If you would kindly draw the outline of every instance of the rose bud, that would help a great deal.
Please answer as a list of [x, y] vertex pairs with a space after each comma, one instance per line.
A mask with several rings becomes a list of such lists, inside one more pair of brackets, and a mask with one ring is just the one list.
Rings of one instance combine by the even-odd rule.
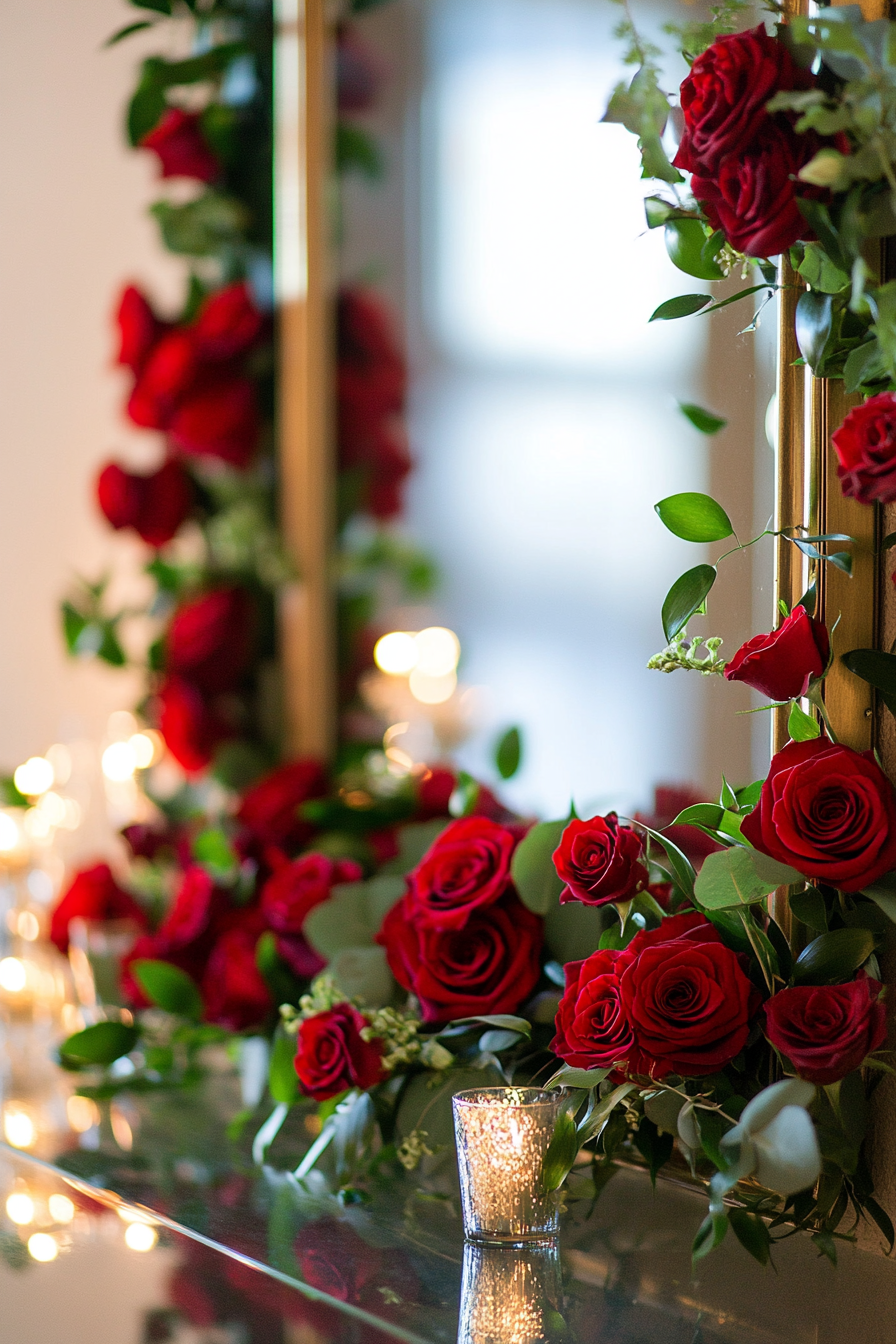
[[831, 1085], [861, 1066], [865, 1058], [883, 1045], [887, 1037], [886, 1011], [881, 996], [882, 984], [862, 972], [852, 982], [837, 985], [797, 986], [783, 989], [765, 1004], [765, 1033], [769, 1041], [785, 1057], [799, 1077], [818, 1085]]
[[742, 821], [742, 834], [753, 847], [810, 878], [849, 892], [859, 891], [896, 867], [896, 802], [892, 784], [869, 753], [859, 753], [824, 736], [809, 741], [789, 743], [774, 756], [757, 805]]
[[116, 316], [116, 320], [119, 331], [119, 349], [116, 362], [131, 369], [135, 374], [140, 372], [150, 353], [166, 330], [166, 325], [155, 314], [143, 294], [132, 284], [123, 290]]
[[294, 1063], [302, 1092], [316, 1100], [323, 1101], [354, 1087], [367, 1090], [386, 1076], [382, 1065], [383, 1043], [379, 1040], [364, 1041], [360, 1032], [369, 1025], [360, 1012], [347, 1001], [305, 1019], [299, 1029]]
[[211, 182], [219, 175], [220, 166], [201, 130], [201, 113], [187, 113], [179, 108], [169, 108], [156, 127], [140, 139], [140, 146], [154, 152], [158, 156], [161, 178], [188, 177], [204, 182]]
[[622, 1008], [617, 963], [622, 954], [618, 951], [608, 949], [595, 952], [584, 961], [567, 963], [565, 968], [566, 988], [558, 1006], [556, 1017], [556, 1035], [549, 1048], [570, 1066], [587, 1069], [608, 1067], [625, 1063], [634, 1049], [634, 1034]]
[[797, 606], [776, 631], [755, 636], [742, 645], [724, 670], [726, 680], [743, 682], [775, 701], [784, 701], [804, 696], [811, 680], [821, 677], [827, 667], [830, 651], [830, 640], [826, 626], [808, 614], [804, 607]]
[[97, 495], [100, 508], [111, 526], [117, 530], [131, 526], [146, 544], [156, 547], [163, 546], [174, 537], [190, 513], [194, 498], [192, 482], [178, 462], [169, 459], [157, 472], [147, 475], [127, 472], [116, 463], [110, 463], [101, 471], [97, 483]]
[[166, 637], [166, 668], [172, 674], [182, 676], [201, 691], [210, 694], [232, 690], [239, 684], [251, 659], [255, 616], [252, 599], [243, 587], [231, 585], [216, 589], [178, 607], [171, 620]]
[[620, 825], [616, 812], [611, 812], [604, 817], [598, 816], [586, 821], [573, 819], [566, 827], [552, 859], [558, 876], [567, 884], [560, 896], [560, 904], [575, 900], [594, 906], [630, 900], [648, 884], [648, 872], [643, 860], [643, 840], [631, 826]]
[[116, 883], [108, 864], [100, 863], [78, 872], [56, 905], [51, 915], [50, 938], [62, 953], [68, 950], [70, 920], [74, 918], [96, 921], [130, 920], [140, 929], [147, 928], [147, 917], [141, 906]]
[[884, 392], [870, 398], [850, 412], [831, 438], [838, 460], [838, 474], [843, 494], [868, 505], [874, 502], [888, 503], [896, 501], [896, 393]]
[[208, 705], [200, 690], [182, 677], [166, 677], [158, 693], [158, 727], [171, 754], [187, 773], [197, 773], [209, 765], [220, 742], [231, 735], [228, 727]]

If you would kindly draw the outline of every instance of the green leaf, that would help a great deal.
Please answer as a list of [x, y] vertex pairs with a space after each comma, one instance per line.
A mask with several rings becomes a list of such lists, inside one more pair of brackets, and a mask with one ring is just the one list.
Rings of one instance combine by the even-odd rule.
[[158, 13], [162, 15], [171, 16], [172, 12], [172, 4], [171, 0], [128, 0], [133, 7], [149, 10]]
[[791, 739], [795, 742], [802, 742], [812, 740], [820, 736], [821, 728], [816, 718], [802, 710], [797, 700], [793, 700], [788, 720], [788, 732]]
[[141, 20], [127, 25], [119, 29], [107, 39], [103, 45], [105, 48], [109, 48], [130, 36], [140, 31], [148, 29], [154, 26], [153, 21]]
[[769, 291], [769, 297], [779, 286], [772, 284], [761, 284], [746, 288], [727, 298], [714, 303], [709, 307], [704, 309], [704, 313], [707, 314], [717, 311], [746, 297], [761, 291]]
[[731, 1207], [728, 1212], [729, 1222], [739, 1242], [762, 1266], [768, 1265], [770, 1258], [771, 1238], [766, 1224], [762, 1217], [743, 1208]]
[[351, 999], [358, 999], [366, 1007], [379, 1007], [390, 1003], [394, 996], [396, 985], [388, 965], [385, 947], [377, 946], [362, 946], [358, 947], [344, 947], [335, 952], [329, 962], [327, 970], [341, 990]]
[[107, 1066], [130, 1052], [138, 1042], [140, 1033], [137, 1028], [120, 1022], [103, 1021], [77, 1032], [63, 1042], [59, 1050], [61, 1061], [65, 1067], [77, 1069], [90, 1065]]
[[751, 809], [759, 800], [764, 780], [758, 780], [745, 787], [736, 791], [736, 796], [739, 807], [743, 810]]
[[653, 507], [664, 524], [674, 535], [691, 542], [704, 543], [721, 540], [733, 534], [733, 528], [727, 514], [718, 503], [708, 495], [696, 492], [685, 492], [665, 498]]
[[821, 934], [806, 947], [797, 959], [794, 968], [794, 981], [799, 984], [828, 984], [841, 983], [849, 979], [874, 951], [875, 941], [873, 933], [866, 929], [856, 927], [839, 929]]
[[132, 963], [131, 971], [140, 987], [153, 1004], [168, 1012], [196, 1020], [201, 1018], [203, 1010], [202, 996], [195, 982], [184, 971], [170, 963], [160, 960], [141, 959]]
[[887, 1255], [891, 1254], [894, 1248], [894, 1242], [896, 1238], [892, 1221], [878, 1202], [871, 1196], [866, 1196], [864, 1202], [864, 1211], [870, 1215], [887, 1242]]
[[482, 1034], [478, 1042], [480, 1051], [496, 1054], [503, 1050], [520, 1044], [520, 1036], [516, 1032], [498, 1029], [490, 1029]]
[[708, 855], [696, 879], [695, 893], [698, 903], [705, 908], [717, 910], [731, 909], [755, 903], [762, 900], [776, 888], [777, 882], [765, 880], [757, 873], [754, 858], [756, 851], [736, 845], [728, 849]]
[[797, 305], [795, 322], [797, 341], [802, 355], [813, 372], [820, 366], [825, 346], [831, 334], [832, 324], [832, 297], [828, 294], [823, 294], [813, 291], [806, 291], [800, 297]]
[[853, 349], [848, 355], [844, 365], [844, 384], [847, 392], [856, 392], [866, 383], [876, 381], [883, 375], [884, 371], [879, 344], [875, 339]]
[[827, 931], [828, 925], [827, 907], [820, 891], [811, 885], [802, 890], [791, 894], [789, 898], [789, 906], [792, 913], [796, 918], [819, 934]]
[[178, 205], [166, 200], [156, 202], [150, 208], [150, 212], [157, 220], [165, 247], [176, 254], [200, 257], [213, 256], [225, 249], [240, 250], [245, 246], [245, 233], [249, 224], [249, 216], [245, 206], [239, 201], [212, 189], [208, 189], [195, 200]]
[[724, 1239], [728, 1229], [728, 1218], [725, 1212], [708, 1214], [699, 1228], [692, 1245], [692, 1259], [696, 1261], [703, 1258], [719, 1246]]
[[278, 1026], [274, 1038], [269, 1067], [269, 1089], [272, 1099], [279, 1104], [292, 1105], [299, 1100], [300, 1094], [298, 1079], [294, 1065], [296, 1050], [296, 1038], [283, 1030], [282, 1026]]
[[452, 1027], [471, 1025], [483, 1025], [498, 1030], [511, 1032], [529, 1038], [531, 1034], [531, 1024], [527, 1019], [511, 1014], [496, 1014], [492, 1015], [481, 1015], [452, 1020], [448, 1025]]
[[701, 609], [716, 579], [716, 570], [714, 566], [703, 564], [695, 567], [679, 577], [672, 586], [667, 594], [663, 604], [662, 617], [663, 628], [666, 638], [670, 642], [686, 625], [693, 615]]
[[355, 124], [342, 121], [336, 125], [335, 140], [335, 166], [338, 173], [356, 172], [371, 182], [378, 182], [383, 178], [385, 171], [385, 163], [380, 149], [376, 141], [366, 130]]
[[403, 895], [405, 886], [400, 876], [380, 875], [367, 882], [340, 884], [333, 887], [330, 899], [315, 907], [306, 918], [303, 930], [307, 939], [319, 954], [329, 960], [343, 949], [371, 946], [386, 914]]
[[[655, 830], [647, 826], [641, 821], [636, 825], [661, 846], [665, 853], [676, 882], [683, 893], [689, 897], [694, 895], [695, 872], [691, 862], [679, 847], [661, 832]], [[631, 819], [621, 818], [631, 824], [635, 824]]]
[[[665, 242], [668, 255], [677, 268], [688, 274], [704, 280], [718, 280], [724, 278], [724, 273], [712, 255], [707, 256], [705, 250], [708, 239], [701, 220], [672, 218], [665, 224]], [[720, 234], [715, 243], [715, 251], [719, 250], [724, 240]]]
[[647, 1163], [652, 1183], [655, 1187], [656, 1177], [660, 1169], [671, 1156], [674, 1144], [673, 1134], [666, 1132], [660, 1133], [657, 1126], [646, 1115], [641, 1121], [634, 1135], [635, 1145]]
[[812, 289], [827, 294], [838, 294], [850, 284], [850, 275], [833, 263], [819, 243], [808, 242], [805, 246], [804, 256], [797, 270], [806, 279]]
[[511, 875], [523, 904], [535, 913], [543, 916], [557, 906], [564, 884], [557, 874], [553, 862], [553, 855], [566, 828], [567, 821], [547, 821], [538, 823], [530, 829], [514, 851], [511, 864]]
[[495, 763], [499, 774], [503, 780], [509, 780], [516, 774], [520, 766], [522, 753], [521, 732], [519, 726], [513, 726], [504, 733], [498, 742], [495, 751]]
[[558, 1087], [565, 1087], [581, 1089], [592, 1089], [597, 1087], [609, 1074], [611, 1070], [607, 1068], [602, 1068], [587, 1070], [565, 1065], [554, 1073], [545, 1085], [546, 1090]]
[[545, 1190], [550, 1191], [558, 1189], [563, 1183], [575, 1162], [579, 1147], [579, 1139], [574, 1118], [566, 1108], [560, 1112], [555, 1125], [554, 1132], [543, 1159], [542, 1174], [542, 1185]]
[[674, 204], [665, 200], [659, 196], [651, 196], [646, 198], [644, 202], [646, 223], [650, 230], [664, 225], [671, 217], [675, 217], [678, 213], [678, 207]]
[[668, 300], [658, 306], [650, 317], [649, 321], [677, 319], [691, 315], [706, 307], [712, 301], [710, 295], [702, 294], [686, 294]]
[[688, 807], [678, 814], [670, 824], [671, 826], [686, 825], [697, 825], [714, 830], [718, 829], [724, 815], [724, 808], [718, 804], [700, 803]]
[[192, 853], [196, 863], [205, 868], [214, 879], [221, 880], [232, 874], [239, 867], [239, 859], [226, 834], [219, 828], [208, 828], [197, 835], [192, 844]]
[[708, 435], [712, 435], [725, 428], [728, 423], [727, 419], [723, 418], [692, 403], [678, 402], [679, 409], [692, 425], [702, 433]]
[[856, 649], [841, 655], [841, 661], [847, 669], [879, 691], [888, 707], [896, 713], [896, 655], [873, 649]]
[[862, 894], [875, 903], [892, 922], [896, 924], [896, 874], [890, 873], [883, 876], [876, 882], [863, 890]]

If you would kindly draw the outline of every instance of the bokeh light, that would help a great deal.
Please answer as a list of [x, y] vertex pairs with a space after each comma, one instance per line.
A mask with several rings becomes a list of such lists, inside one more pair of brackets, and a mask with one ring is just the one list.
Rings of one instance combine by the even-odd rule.
[[53, 766], [45, 757], [31, 757], [14, 771], [14, 783], [19, 792], [28, 797], [35, 797], [41, 795], [52, 787], [55, 778]]
[[49, 1233], [35, 1233], [29, 1239], [27, 1244], [29, 1253], [36, 1261], [47, 1263], [56, 1259], [60, 1250], [55, 1239]]
[[5, 1204], [6, 1212], [11, 1221], [17, 1225], [22, 1226], [27, 1225], [33, 1221], [35, 1211], [33, 1199], [26, 1191], [18, 1190], [12, 1192], [8, 1197]]
[[374, 661], [381, 671], [391, 675], [408, 675], [417, 664], [418, 652], [414, 635], [407, 632], [395, 631], [382, 636], [377, 642], [374, 648]]

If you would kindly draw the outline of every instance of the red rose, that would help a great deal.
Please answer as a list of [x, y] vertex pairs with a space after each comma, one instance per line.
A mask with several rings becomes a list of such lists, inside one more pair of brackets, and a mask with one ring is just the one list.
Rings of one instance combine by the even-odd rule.
[[190, 865], [183, 874], [174, 900], [156, 935], [170, 947], [185, 946], [195, 941], [208, 927], [212, 913], [214, 886], [212, 879], [206, 871], [197, 865]]
[[298, 807], [304, 802], [321, 796], [326, 792], [327, 784], [324, 766], [319, 760], [309, 757], [291, 761], [278, 767], [264, 776], [246, 791], [237, 814], [237, 820], [250, 831], [255, 839], [263, 845], [304, 845], [311, 834], [311, 827], [298, 817]]
[[622, 953], [609, 949], [596, 952], [584, 961], [568, 963], [565, 968], [566, 987], [556, 1014], [556, 1034], [550, 1049], [568, 1064], [585, 1069], [610, 1067], [627, 1061], [634, 1048], [634, 1034], [622, 1008], [617, 965]]
[[192, 334], [182, 327], [167, 331], [152, 349], [138, 375], [127, 405], [127, 414], [134, 423], [143, 428], [166, 430], [176, 407], [195, 379], [197, 371], [197, 356]]
[[338, 30], [336, 52], [336, 83], [337, 105], [339, 112], [362, 112], [370, 110], [374, 104], [384, 77], [384, 70], [376, 53], [359, 35], [355, 27], [343, 24]]
[[172, 412], [166, 426], [174, 449], [187, 456], [214, 457], [240, 469], [247, 467], [257, 449], [260, 431], [260, 420], [254, 384], [245, 376], [212, 367], [199, 377]]
[[407, 876], [407, 909], [421, 925], [441, 930], [462, 929], [475, 911], [498, 900], [507, 889], [510, 882], [510, 863], [516, 840], [507, 828], [484, 818], [468, 817], [451, 822], [432, 844], [422, 860]]
[[685, 129], [674, 163], [677, 167], [706, 176], [714, 175], [725, 160], [734, 161], [752, 150], [759, 135], [772, 121], [765, 106], [777, 91], [811, 88], [815, 81], [811, 73], [795, 65], [788, 49], [782, 42], [768, 35], [762, 23], [754, 29], [720, 37], [694, 61], [689, 73], [682, 83], [680, 97]]
[[247, 351], [259, 336], [263, 321], [262, 315], [255, 303], [248, 285], [244, 280], [229, 285], [211, 294], [204, 300], [193, 325], [195, 343], [200, 358], [214, 361], [230, 359]]
[[724, 674], [727, 680], [744, 682], [776, 702], [805, 696], [810, 681], [821, 676], [827, 666], [830, 650], [829, 634], [824, 623], [811, 617], [803, 607], [797, 606], [776, 631], [755, 636], [742, 645], [726, 667]]
[[195, 773], [204, 769], [211, 761], [218, 744], [231, 734], [229, 728], [206, 702], [201, 692], [185, 678], [173, 676], [165, 679], [157, 695], [158, 707], [158, 726], [168, 749], [185, 771]]
[[809, 741], [789, 743], [774, 756], [757, 805], [742, 821], [742, 834], [756, 849], [810, 877], [848, 892], [860, 891], [896, 866], [896, 805], [892, 785], [875, 762], [871, 753], [860, 753], [821, 737]]
[[51, 915], [50, 938], [62, 953], [67, 953], [69, 940], [69, 922], [74, 918], [96, 921], [131, 920], [141, 929], [148, 927], [146, 915], [140, 905], [116, 883], [108, 864], [100, 863], [76, 873], [74, 878], [55, 906]]
[[522, 905], [513, 892], [507, 892], [499, 902], [474, 909], [463, 927], [444, 930], [423, 924], [414, 918], [414, 904], [409, 895], [390, 909], [376, 940], [386, 948], [389, 966], [399, 985], [417, 995], [425, 1022], [443, 1022], [455, 1017], [516, 1011], [534, 989], [540, 974], [539, 957], [543, 936], [543, 921]]
[[874, 502], [888, 503], [896, 501], [896, 393], [884, 392], [872, 397], [850, 412], [832, 436], [832, 443], [838, 457], [838, 474], [843, 494], [868, 505]]
[[838, 985], [798, 986], [783, 989], [765, 1004], [766, 1037], [782, 1054], [800, 1077], [820, 1086], [835, 1083], [861, 1066], [865, 1058], [883, 1045], [887, 1036], [886, 1011], [881, 997], [882, 984], [861, 972], [852, 982]]
[[620, 983], [619, 1000], [622, 1014], [633, 1030], [636, 1050], [629, 1056], [628, 1071], [660, 1079], [673, 1072], [684, 1077], [715, 1073], [739, 1054], [747, 1039], [757, 994], [741, 965], [740, 957], [722, 944], [715, 929], [703, 915], [693, 912], [665, 919], [658, 929], [637, 934], [615, 964]]
[[648, 884], [648, 871], [643, 861], [643, 840], [632, 827], [619, 824], [617, 814], [613, 811], [605, 817], [598, 816], [586, 821], [574, 819], [566, 826], [553, 859], [557, 874], [566, 885], [560, 897], [561, 904], [577, 899], [587, 905], [597, 906], [613, 902], [630, 900]]
[[338, 402], [378, 409], [382, 412], [403, 410], [407, 383], [407, 367], [396, 336], [393, 321], [386, 307], [375, 295], [363, 290], [342, 290], [338, 300], [337, 312]]
[[251, 598], [244, 588], [234, 585], [219, 588], [180, 606], [172, 617], [166, 636], [166, 667], [171, 674], [184, 677], [203, 692], [212, 693], [232, 690], [239, 684], [251, 659], [253, 638], [254, 610]]
[[354, 1087], [367, 1090], [385, 1076], [382, 1065], [383, 1045], [382, 1040], [363, 1041], [360, 1032], [369, 1025], [360, 1012], [349, 1003], [341, 1003], [328, 1010], [305, 1019], [299, 1028], [294, 1062], [302, 1092], [316, 1100], [323, 1101]]
[[353, 860], [334, 860], [320, 853], [308, 853], [291, 862], [282, 860], [261, 890], [261, 910], [269, 926], [278, 933], [293, 934], [301, 932], [305, 919], [312, 909], [330, 898], [332, 887], [337, 884], [360, 881], [363, 877], [363, 869]]
[[140, 140], [140, 146], [152, 151], [158, 156], [161, 178], [188, 177], [205, 182], [212, 182], [220, 173], [220, 166], [201, 130], [201, 113], [186, 113], [181, 108], [169, 108], [158, 125]]
[[117, 362], [136, 373], [140, 372], [152, 350], [166, 330], [166, 325], [155, 314], [143, 294], [132, 284], [123, 290], [116, 316], [119, 333], [119, 348]]
[[97, 483], [97, 494], [100, 507], [109, 522], [116, 530], [131, 526], [147, 544], [156, 547], [162, 546], [173, 538], [189, 514], [193, 503], [193, 488], [189, 477], [177, 462], [169, 459], [157, 472], [147, 475], [127, 472], [116, 463], [110, 463], [101, 471]]
[[456, 787], [457, 778], [453, 770], [440, 766], [433, 766], [420, 778], [417, 784], [415, 819], [422, 821], [448, 816], [450, 798]]
[[234, 1031], [241, 1031], [260, 1025], [273, 1006], [271, 995], [256, 963], [256, 946], [260, 931], [257, 925], [248, 921], [225, 933], [218, 939], [211, 951], [202, 980], [201, 987], [205, 1008], [204, 1016], [206, 1021], [224, 1026]]

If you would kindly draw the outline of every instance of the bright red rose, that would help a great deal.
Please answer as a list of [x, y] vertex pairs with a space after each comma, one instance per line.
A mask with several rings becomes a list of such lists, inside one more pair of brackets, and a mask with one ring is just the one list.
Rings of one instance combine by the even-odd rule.
[[798, 986], [783, 989], [765, 1004], [765, 1034], [800, 1077], [819, 1085], [828, 1085], [836, 1082], [860, 1067], [864, 1059], [882, 1046], [887, 1036], [886, 1011], [881, 996], [883, 985], [862, 972], [852, 982], [838, 985]]
[[194, 496], [191, 480], [179, 463], [169, 459], [157, 472], [147, 475], [127, 472], [116, 463], [110, 463], [100, 473], [97, 483], [97, 494], [100, 507], [108, 521], [116, 530], [131, 526], [147, 544], [156, 547], [163, 546], [174, 537], [191, 511]]
[[388, 912], [376, 940], [386, 948], [388, 963], [399, 985], [417, 995], [425, 1022], [444, 1022], [457, 1017], [515, 1011], [530, 995], [540, 976], [539, 956], [543, 938], [543, 921], [523, 906], [511, 890], [499, 902], [474, 909], [462, 928], [442, 928], [427, 926], [415, 918], [412, 897], [405, 897]]
[[74, 878], [55, 906], [51, 915], [50, 938], [62, 953], [67, 953], [69, 940], [69, 924], [72, 918], [81, 918], [88, 921], [106, 921], [131, 920], [140, 929], [147, 928], [147, 917], [141, 906], [116, 883], [108, 864], [100, 863], [76, 873]]
[[613, 902], [630, 900], [648, 884], [648, 872], [643, 860], [643, 839], [632, 827], [619, 824], [617, 814], [613, 811], [605, 817], [598, 816], [586, 821], [573, 819], [566, 827], [552, 859], [557, 873], [566, 885], [560, 897], [560, 904], [576, 900], [588, 905], [597, 906]]
[[383, 1042], [376, 1038], [370, 1041], [363, 1040], [360, 1033], [369, 1023], [351, 1003], [340, 1003], [330, 1009], [305, 1019], [299, 1029], [294, 1064], [303, 1093], [320, 1102], [354, 1087], [367, 1090], [386, 1075], [382, 1066]]
[[312, 829], [297, 816], [300, 804], [323, 795], [328, 787], [324, 765], [317, 759], [307, 757], [285, 763], [264, 776], [246, 791], [237, 814], [237, 820], [250, 831], [255, 839], [265, 846], [286, 844], [298, 846], [306, 842]]
[[163, 430], [168, 428], [175, 409], [196, 378], [198, 365], [195, 344], [192, 333], [188, 329], [176, 328], [167, 332], [152, 349], [138, 375], [127, 405], [127, 414], [134, 423], [144, 428]]
[[158, 725], [168, 749], [181, 766], [189, 773], [200, 772], [211, 762], [216, 748], [230, 733], [228, 727], [206, 702], [201, 692], [193, 684], [181, 677], [172, 676], [166, 678], [157, 694], [159, 708]]
[[278, 933], [293, 934], [301, 932], [305, 919], [312, 909], [328, 900], [334, 885], [359, 881], [363, 878], [363, 869], [353, 860], [334, 860], [320, 853], [308, 853], [291, 862], [281, 862], [263, 887], [261, 897], [261, 910], [269, 926]]
[[689, 73], [682, 83], [680, 96], [685, 129], [674, 163], [679, 168], [706, 176], [714, 175], [725, 160], [734, 161], [751, 151], [762, 132], [772, 122], [765, 105], [778, 91], [811, 88], [815, 81], [811, 73], [796, 66], [787, 47], [766, 32], [763, 23], [755, 28], [742, 33], [721, 36], [695, 60]]
[[254, 302], [250, 288], [244, 280], [229, 285], [211, 294], [204, 300], [193, 325], [196, 348], [201, 359], [216, 361], [230, 359], [246, 352], [259, 336], [263, 322], [262, 315]]
[[712, 924], [696, 911], [664, 920], [658, 929], [639, 933], [616, 962], [622, 1014], [633, 1030], [636, 1050], [629, 1056], [628, 1071], [660, 1079], [673, 1072], [684, 1077], [712, 1074], [731, 1061], [746, 1044], [757, 995], [736, 954], [722, 944]]
[[129, 368], [136, 374], [140, 372], [152, 350], [167, 328], [154, 312], [143, 294], [132, 284], [123, 290], [116, 316], [116, 321], [119, 331], [119, 351], [116, 359], [119, 364]]
[[896, 501], [896, 393], [884, 392], [872, 397], [850, 412], [832, 436], [832, 443], [838, 457], [838, 476], [843, 494], [868, 505], [875, 502], [888, 503]]
[[256, 949], [260, 928], [248, 922], [223, 933], [212, 949], [202, 978], [201, 989], [205, 1007], [204, 1016], [206, 1021], [239, 1031], [260, 1025], [273, 1006], [271, 995], [256, 963]]
[[723, 672], [727, 680], [743, 682], [775, 701], [783, 701], [804, 696], [810, 681], [821, 676], [827, 665], [830, 652], [830, 638], [825, 624], [811, 617], [803, 607], [797, 606], [776, 631], [753, 637], [740, 647]]
[[166, 425], [173, 448], [186, 456], [211, 457], [224, 461], [237, 468], [245, 468], [255, 454], [260, 434], [260, 419], [254, 384], [246, 377], [223, 368], [210, 368], [200, 374], [172, 412]]
[[248, 592], [242, 587], [233, 585], [216, 589], [180, 606], [171, 618], [166, 637], [166, 667], [171, 674], [184, 677], [203, 692], [211, 694], [234, 689], [240, 682], [251, 659], [254, 629], [254, 607]]
[[161, 178], [188, 177], [205, 182], [212, 182], [220, 173], [220, 164], [201, 131], [201, 113], [187, 113], [179, 108], [171, 108], [165, 112], [158, 125], [141, 139], [140, 146], [154, 152], [158, 156]]
[[814, 879], [850, 892], [860, 891], [896, 866], [896, 802], [892, 785], [869, 753], [859, 753], [824, 736], [805, 742], [790, 742], [774, 756], [757, 805], [742, 823], [743, 835], [756, 849]]
[[507, 889], [510, 882], [510, 863], [516, 840], [507, 828], [485, 818], [467, 817], [450, 823], [434, 842], [418, 865], [407, 876], [407, 909], [421, 925], [441, 930], [462, 929], [474, 912], [497, 901]]
[[556, 1034], [550, 1049], [568, 1064], [578, 1068], [603, 1068], [625, 1063], [634, 1049], [634, 1034], [622, 1008], [617, 964], [622, 953], [608, 949], [594, 953], [584, 961], [566, 963], [566, 987], [556, 1014]]

